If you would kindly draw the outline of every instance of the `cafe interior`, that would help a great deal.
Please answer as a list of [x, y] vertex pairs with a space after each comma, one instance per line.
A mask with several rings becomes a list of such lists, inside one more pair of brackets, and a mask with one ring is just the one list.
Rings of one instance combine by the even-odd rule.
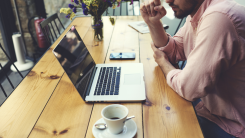
[[[154, 61], [151, 52], [147, 53], [150, 49], [144, 47], [150, 47], [151, 38], [149, 33], [141, 33], [134, 28], [128, 26], [128, 22], [138, 21], [142, 21], [141, 15], [139, 10], [142, 0], [134, 0], [132, 5], [130, 0], [114, 8], [112, 7], [107, 8], [101, 16], [103, 17], [103, 36], [94, 41], [96, 33], [90, 25], [94, 18], [90, 15], [84, 15], [84, 11], [78, 10], [73, 17], [60, 12], [62, 8], [66, 8], [75, 0], [2, 0], [0, 4], [0, 82], [0, 119], [5, 121], [0, 123], [0, 138], [29, 137], [95, 137], [98, 132], [94, 130], [94, 124], [101, 116], [101, 110], [106, 106], [113, 104], [122, 104], [129, 108], [129, 116], [134, 115], [134, 120], [137, 126], [133, 136], [138, 138], [183, 137], [193, 138], [204, 137], [198, 122], [195, 111], [191, 103], [180, 98], [172, 89], [168, 87], [164, 76]], [[136, 53], [135, 61], [126, 61], [127, 63], [136, 62], [144, 64], [146, 91], [159, 91], [158, 95], [154, 96], [147, 95], [145, 102], [114, 102], [110, 103], [98, 102], [84, 102], [75, 88], [72, 84], [61, 66], [52, 51], [67, 33], [73, 25], [78, 31], [77, 37], [81, 37], [84, 43], [87, 47], [96, 64], [118, 63], [126, 62], [123, 60], [110, 60], [108, 56], [109, 52], [118, 52], [121, 46], [121, 52], [132, 52]], [[162, 0], [162, 4], [166, 9], [167, 15], [161, 19], [166, 32], [172, 36], [185, 24], [186, 18], [179, 19], [175, 18], [172, 9]], [[180, 61], [177, 66], [181, 69], [185, 68], [186, 61]], [[245, 0], [234, 0], [238, 3], [245, 6]], [[159, 86], [157, 82], [164, 82], [165, 86]], [[152, 78], [147, 72], [154, 74]], [[131, 134], [130, 129], [125, 134]], [[137, 45], [137, 47], [131, 46], [132, 45]], [[156, 99], [156, 103], [152, 100]], [[178, 98], [178, 102], [174, 101]], [[161, 99], [157, 97], [164, 97]], [[159, 121], [161, 125], [158, 126]]]

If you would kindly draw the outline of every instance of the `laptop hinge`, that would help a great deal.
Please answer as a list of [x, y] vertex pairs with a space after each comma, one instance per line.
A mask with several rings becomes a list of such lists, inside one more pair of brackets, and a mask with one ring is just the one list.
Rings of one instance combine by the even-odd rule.
[[91, 78], [88, 84], [88, 86], [86, 90], [86, 95], [87, 97], [90, 93], [90, 92], [94, 78], [94, 76], [97, 70], [97, 68], [96, 66], [93, 70], [93, 71], [90, 78]]

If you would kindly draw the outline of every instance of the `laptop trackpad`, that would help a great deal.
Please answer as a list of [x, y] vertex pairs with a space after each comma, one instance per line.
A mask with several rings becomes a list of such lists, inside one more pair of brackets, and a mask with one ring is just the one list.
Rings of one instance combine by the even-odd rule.
[[124, 77], [124, 85], [134, 85], [141, 84], [140, 74], [125, 74]]

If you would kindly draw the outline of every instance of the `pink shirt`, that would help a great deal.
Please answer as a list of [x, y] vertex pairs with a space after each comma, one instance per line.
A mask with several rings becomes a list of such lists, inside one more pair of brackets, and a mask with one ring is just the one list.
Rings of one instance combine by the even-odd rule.
[[189, 101], [193, 101], [200, 97], [202, 101], [195, 107], [198, 115], [202, 116], [214, 122], [227, 132], [237, 137], [245, 138], [245, 7], [231, 0], [205, 0], [200, 7], [194, 17], [188, 16], [185, 24], [174, 37], [169, 36], [169, 41], [166, 46], [158, 49], [163, 51], [168, 55], [170, 62], [175, 63], [180, 60], [187, 60], [187, 64], [183, 70], [176, 69], [169, 72], [167, 76], [167, 82], [173, 90], [174, 90], [181, 96]]

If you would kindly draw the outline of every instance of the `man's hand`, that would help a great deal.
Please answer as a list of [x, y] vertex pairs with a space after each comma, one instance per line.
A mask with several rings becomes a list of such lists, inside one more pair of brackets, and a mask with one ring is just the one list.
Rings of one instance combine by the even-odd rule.
[[158, 47], [162, 47], [166, 45], [168, 41], [168, 37], [163, 27], [162, 23], [160, 19], [164, 16], [166, 15], [166, 11], [164, 7], [161, 5], [161, 1], [159, 0], [151, 0], [149, 1], [150, 2], [146, 1], [142, 3], [141, 2], [140, 11], [142, 16], [147, 25], [148, 25], [152, 40], [153, 40], [154, 44]]
[[163, 62], [169, 62], [167, 55], [163, 52], [156, 48], [153, 42], [151, 44], [152, 49], [154, 53], [153, 56], [155, 59], [156, 63], [160, 66], [163, 64], [165, 63]]
[[151, 25], [149, 26], [154, 26], [154, 23], [159, 22], [162, 17], [166, 15], [166, 11], [164, 7], [161, 5], [161, 1], [159, 0], [149, 0], [151, 1], [146, 1], [143, 3], [141, 3], [140, 10], [142, 16], [144, 20], [148, 25], [148, 26]]
[[169, 72], [174, 69], [176, 69], [169, 61], [167, 55], [163, 52], [156, 48], [153, 42], [152, 41], [151, 46], [152, 48], [154, 53], [153, 56], [154, 57], [156, 62], [160, 67], [162, 70], [165, 76], [166, 77]]

